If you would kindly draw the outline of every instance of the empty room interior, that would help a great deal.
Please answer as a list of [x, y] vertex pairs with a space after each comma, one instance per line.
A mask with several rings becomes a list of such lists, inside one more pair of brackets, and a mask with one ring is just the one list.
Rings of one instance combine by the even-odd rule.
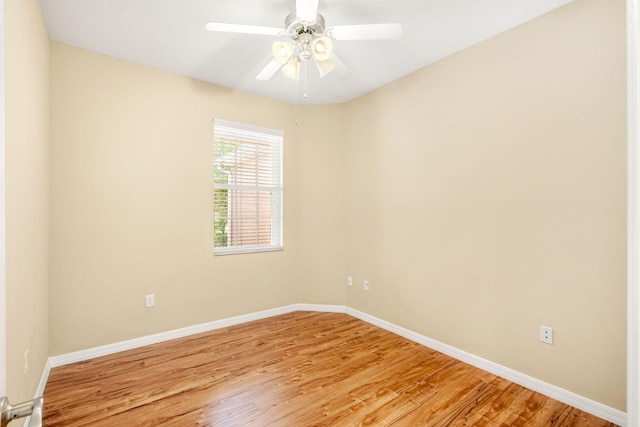
[[[568, 0], [513, 26], [444, 55], [404, 75], [353, 95], [328, 95], [333, 84], [350, 88], [396, 66], [394, 48], [412, 34], [412, 27], [405, 23], [400, 41], [335, 41], [333, 48], [351, 74], [319, 77], [315, 67], [294, 81], [279, 72], [263, 82], [254, 78], [271, 56], [272, 37], [205, 31], [208, 20], [279, 26], [282, 22], [264, 22], [251, 10], [258, 2], [157, 2], [157, 6], [203, 7], [194, 23], [198, 39], [183, 38], [163, 45], [123, 39], [101, 44], [97, 34], [108, 30], [109, 2], [103, 1], [104, 25], [77, 26], [74, 35], [88, 45], [69, 43], [54, 23], [82, 5], [77, 1], [5, 0], [6, 105], [6, 392], [12, 402], [28, 401], [44, 390], [57, 368], [209, 329], [243, 327], [253, 323], [329, 317], [398, 334], [427, 349], [431, 348], [622, 426], [627, 400], [627, 93], [626, 6], [624, 0]], [[214, 123], [244, 124], [250, 129], [276, 130], [282, 138], [281, 226], [276, 250], [217, 254], [214, 166]], [[224, 45], [195, 60], [203, 70], [238, 66], [247, 73], [233, 73], [227, 85], [205, 81], [195, 66], [191, 74], [178, 72], [180, 64], [167, 59], [164, 66], [149, 66], [153, 54], [188, 50], [179, 43], [205, 43], [223, 38]], [[318, 8], [329, 24], [332, 9], [346, 8], [361, 19], [334, 25], [400, 22], [402, 2], [387, 2], [384, 16], [366, 13], [367, 1], [320, 0]], [[135, 27], [143, 1], [118, 2], [123, 20]], [[283, 22], [298, 2], [274, 0], [259, 7], [276, 9]], [[370, 53], [366, 70], [350, 66], [350, 51]], [[264, 53], [256, 56], [233, 45], [235, 39]], [[551, 344], [541, 341], [542, 326], [553, 332]], [[425, 51], [443, 40], [444, 36], [422, 43]], [[444, 2], [426, 1], [420, 7], [438, 9]], [[168, 17], [161, 31], [176, 32]], [[320, 400], [332, 401], [328, 385]], [[122, 56], [107, 47], [123, 45]], [[392, 425], [391, 420], [363, 425]], [[151, 39], [159, 35], [139, 30]]]

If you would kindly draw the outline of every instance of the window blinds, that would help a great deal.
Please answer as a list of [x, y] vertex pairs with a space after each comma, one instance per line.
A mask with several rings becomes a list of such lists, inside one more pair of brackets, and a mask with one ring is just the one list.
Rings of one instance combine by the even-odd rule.
[[214, 125], [214, 253], [219, 254], [265, 251], [282, 249], [282, 162], [283, 154], [282, 150], [283, 132], [275, 130], [256, 127], [244, 124], [215, 119]]

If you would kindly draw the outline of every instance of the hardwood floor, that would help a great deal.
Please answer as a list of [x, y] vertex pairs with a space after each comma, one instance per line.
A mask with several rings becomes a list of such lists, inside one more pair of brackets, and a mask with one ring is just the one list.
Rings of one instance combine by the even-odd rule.
[[44, 426], [66, 426], [395, 426], [615, 426], [610, 423], [344, 314], [305, 312], [296, 312], [52, 369], [45, 391]]

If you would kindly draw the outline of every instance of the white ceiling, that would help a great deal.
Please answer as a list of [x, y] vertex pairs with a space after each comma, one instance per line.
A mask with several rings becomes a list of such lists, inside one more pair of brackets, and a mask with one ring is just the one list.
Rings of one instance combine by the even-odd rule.
[[294, 8], [295, 0], [40, 0], [50, 37], [52, 40], [187, 76], [236, 90], [297, 104], [322, 104], [346, 102], [454, 53], [566, 4], [574, 0], [319, 0], [319, 11], [324, 17], [328, 26], [396, 22], [403, 25], [403, 38], [396, 41], [334, 41], [334, 52], [350, 70], [348, 76], [340, 76], [335, 73], [320, 78], [313, 64], [309, 64], [306, 85], [308, 98], [304, 98], [304, 77], [296, 83], [279, 72], [269, 81], [258, 81], [254, 78], [271, 59], [271, 46], [275, 37], [268, 36], [207, 32], [203, 26], [210, 21], [278, 27], [284, 27], [284, 19]]

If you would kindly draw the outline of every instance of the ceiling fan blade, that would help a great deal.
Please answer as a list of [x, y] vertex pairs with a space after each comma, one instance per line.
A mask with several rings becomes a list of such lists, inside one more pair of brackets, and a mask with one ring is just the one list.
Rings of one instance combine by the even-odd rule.
[[326, 32], [329, 37], [335, 40], [387, 40], [400, 39], [402, 35], [402, 26], [397, 23], [390, 23], [388, 24], [376, 24], [354, 25], [346, 25], [329, 28]]
[[309, 23], [315, 23], [318, 10], [318, 0], [296, 0], [296, 15], [301, 21]]
[[322, 61], [316, 59], [315, 63], [321, 78], [324, 77], [332, 71], [335, 67], [335, 62], [330, 58]]
[[334, 54], [332, 54], [331, 59], [335, 65], [331, 73], [342, 79], [346, 79], [350, 76], [350, 72], [346, 65]]
[[282, 66], [276, 59], [272, 59], [261, 71], [256, 77], [256, 80], [269, 80]]
[[286, 34], [285, 30], [280, 28], [259, 26], [249, 25], [235, 24], [211, 22], [206, 22], [205, 28], [210, 31], [226, 32], [231, 33], [256, 34], [259, 35], [268, 35], [277, 36]]

